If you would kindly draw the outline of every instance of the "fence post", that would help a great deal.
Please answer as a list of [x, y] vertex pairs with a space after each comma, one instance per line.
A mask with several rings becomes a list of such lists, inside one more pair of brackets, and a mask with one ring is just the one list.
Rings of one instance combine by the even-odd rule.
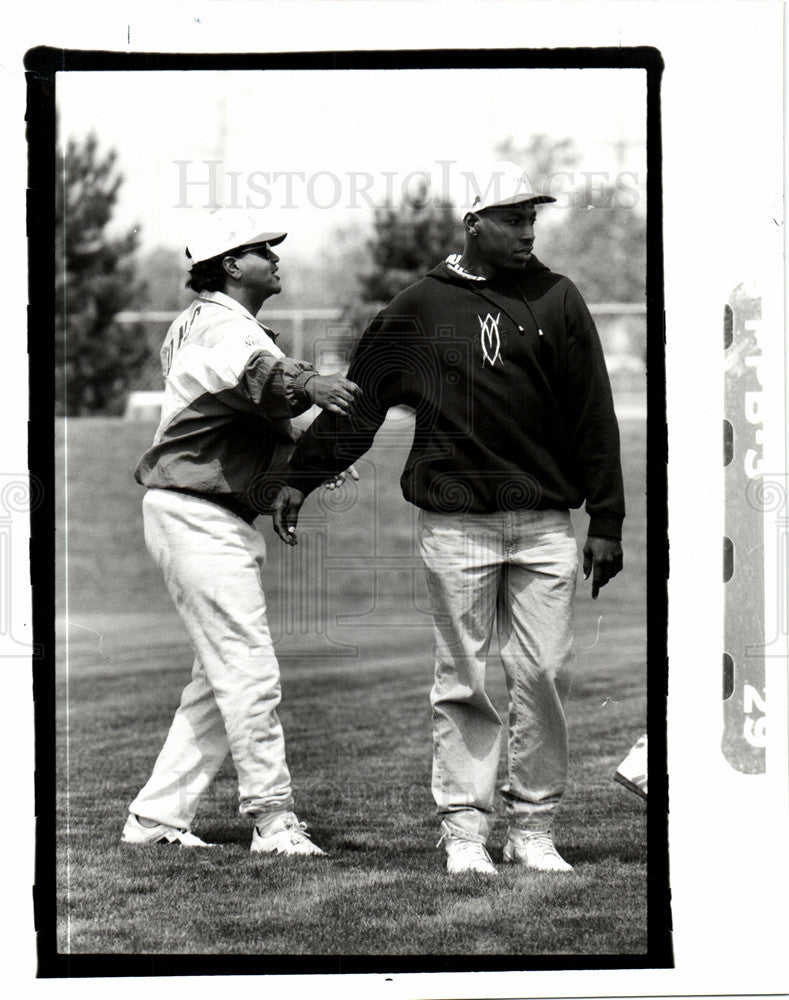
[[292, 357], [303, 360], [304, 327], [304, 313], [297, 309], [292, 311], [292, 341], [290, 353]]

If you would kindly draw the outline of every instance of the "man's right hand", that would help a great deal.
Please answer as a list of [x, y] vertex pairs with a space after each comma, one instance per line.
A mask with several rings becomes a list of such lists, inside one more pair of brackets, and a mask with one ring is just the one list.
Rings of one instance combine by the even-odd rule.
[[305, 498], [305, 494], [290, 486], [284, 485], [280, 489], [273, 505], [272, 517], [274, 529], [281, 539], [288, 545], [297, 545], [297, 539], [295, 534], [299, 513]]
[[336, 373], [324, 376], [319, 375], [311, 378], [307, 381], [305, 388], [306, 393], [314, 403], [323, 409], [346, 417], [351, 410], [356, 399], [361, 397], [361, 389], [355, 384], [340, 373]]

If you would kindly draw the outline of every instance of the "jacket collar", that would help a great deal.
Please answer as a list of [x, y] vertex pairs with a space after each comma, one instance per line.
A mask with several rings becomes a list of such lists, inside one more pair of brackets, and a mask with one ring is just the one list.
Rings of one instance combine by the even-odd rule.
[[266, 332], [269, 337], [276, 342], [278, 335], [274, 333], [254, 316], [252, 315], [250, 311], [235, 299], [220, 291], [207, 291], [199, 293], [199, 299], [203, 301], [211, 302], [229, 309], [238, 313], [243, 317], [253, 321]]

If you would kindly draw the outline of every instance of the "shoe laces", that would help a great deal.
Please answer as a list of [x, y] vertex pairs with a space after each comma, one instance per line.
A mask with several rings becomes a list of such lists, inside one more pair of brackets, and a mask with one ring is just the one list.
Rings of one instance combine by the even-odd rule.
[[307, 824], [297, 820], [289, 819], [285, 821], [285, 829], [290, 836], [290, 840], [292, 844], [304, 843], [306, 841], [311, 842], [310, 836], [307, 832]]
[[483, 843], [453, 836], [453, 835], [443, 832], [436, 846], [439, 848], [445, 839], [452, 845], [453, 853], [468, 861], [475, 860], [483, 860], [492, 865], [492, 861]]
[[552, 838], [550, 834], [546, 832], [537, 832], [535, 833], [523, 833], [523, 842], [527, 842], [529, 846], [535, 849], [536, 853], [543, 857], [553, 857], [561, 860]]
[[295, 845], [307, 842], [312, 843], [310, 836], [307, 832], [307, 824], [298, 820], [294, 815], [283, 818], [283, 828], [279, 831], [262, 834], [258, 831], [259, 835], [266, 839], [269, 837], [287, 837], [291, 844]]

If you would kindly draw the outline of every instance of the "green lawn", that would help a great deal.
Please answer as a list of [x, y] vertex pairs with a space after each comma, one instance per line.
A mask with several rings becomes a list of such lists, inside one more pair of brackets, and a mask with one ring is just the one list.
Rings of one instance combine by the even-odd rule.
[[[194, 830], [220, 846], [211, 852], [144, 851], [119, 844], [126, 806], [146, 779], [188, 675], [191, 658], [186, 637], [142, 543], [140, 497], [129, 471], [151, 437], [152, 427], [107, 420], [70, 420], [67, 427], [68, 529], [59, 521], [58, 808], [58, 950], [74, 953], [312, 955], [643, 955], [647, 949], [646, 815], [642, 803], [612, 781], [613, 769], [645, 726], [644, 435], [640, 423], [623, 424], [625, 469], [630, 507], [625, 538], [626, 572], [592, 602], [585, 584], [578, 599], [577, 670], [570, 704], [572, 784], [556, 830], [558, 845], [577, 870], [570, 876], [539, 875], [501, 867], [497, 882], [445, 876], [430, 792], [430, 626], [414, 535], [414, 510], [401, 499], [397, 480], [408, 438], [403, 426], [386, 425], [369, 459], [360, 464], [363, 483], [305, 506], [298, 549], [286, 549], [268, 528], [270, 616], [282, 666], [282, 713], [298, 811], [330, 859], [286, 860], [252, 858], [248, 853], [249, 829], [237, 814], [233, 769], [228, 762], [202, 804]], [[502, 670], [492, 655], [489, 688], [500, 710], [505, 704]], [[504, 828], [499, 824], [489, 845], [495, 862], [500, 861]], [[58, 426], [59, 460], [63, 461], [63, 427]], [[68, 556], [68, 604], [63, 597]]]

